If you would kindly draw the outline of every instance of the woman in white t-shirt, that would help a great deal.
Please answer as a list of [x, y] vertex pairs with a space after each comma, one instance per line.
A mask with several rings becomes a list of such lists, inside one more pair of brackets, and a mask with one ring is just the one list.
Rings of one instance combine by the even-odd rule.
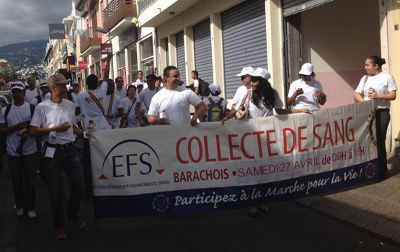
[[315, 74], [313, 71], [313, 65], [310, 63], [305, 63], [299, 72], [300, 78], [292, 83], [290, 86], [288, 94], [288, 105], [293, 105], [293, 109], [308, 109], [311, 111], [315, 111], [320, 109], [320, 105], [324, 105], [326, 102], [326, 95], [323, 91], [321, 83], [315, 80]]
[[140, 125], [136, 115], [135, 110], [137, 100], [136, 93], [136, 86], [131, 84], [128, 88], [128, 96], [123, 99], [122, 98], [123, 114], [123, 119], [121, 123], [121, 128], [127, 127], [130, 128], [139, 127]]
[[385, 179], [388, 175], [385, 143], [387, 129], [390, 119], [390, 115], [389, 111], [390, 107], [390, 100], [395, 100], [397, 87], [393, 76], [382, 71], [382, 65], [386, 63], [385, 59], [378, 56], [369, 56], [365, 62], [365, 68], [366, 74], [361, 79], [354, 93], [354, 98], [356, 102], [362, 102], [368, 100], [375, 100], [376, 115], [377, 137], [378, 160], [380, 168], [380, 177]]
[[[291, 110], [287, 109], [283, 109], [283, 103], [279, 96], [278, 92], [272, 88], [268, 80], [270, 76], [267, 69], [258, 68], [252, 73], [250, 73], [251, 79], [251, 93], [249, 101], [249, 117], [251, 118], [273, 116], [273, 109], [278, 114], [300, 113], [303, 112], [309, 113], [310, 111], [307, 109], [295, 109]], [[258, 216], [259, 209], [264, 212], [268, 212], [271, 210], [264, 204], [252, 207], [249, 210], [249, 214], [254, 217]]]

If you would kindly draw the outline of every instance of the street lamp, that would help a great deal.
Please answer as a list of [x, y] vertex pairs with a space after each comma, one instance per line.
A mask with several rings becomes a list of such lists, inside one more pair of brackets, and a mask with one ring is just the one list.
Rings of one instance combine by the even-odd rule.
[[97, 28], [96, 31], [104, 34], [108, 34], [109, 32], [109, 30], [102, 28]]

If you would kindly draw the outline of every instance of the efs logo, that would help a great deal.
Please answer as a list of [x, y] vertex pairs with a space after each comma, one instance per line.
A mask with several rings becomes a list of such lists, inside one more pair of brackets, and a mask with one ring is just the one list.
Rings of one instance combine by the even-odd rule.
[[148, 175], [155, 169], [160, 176], [165, 169], [161, 169], [161, 166], [159, 157], [155, 150], [149, 145], [141, 140], [133, 139], [129, 139], [120, 142], [113, 146], [107, 154], [103, 162], [102, 167], [102, 174], [98, 179], [107, 179], [107, 177], [104, 173], [105, 165], [107, 168], [111, 167], [112, 172], [107, 169], [106, 174], [111, 175], [110, 173], [112, 173], [112, 177], [116, 178], [121, 177], [125, 177], [141, 175]]

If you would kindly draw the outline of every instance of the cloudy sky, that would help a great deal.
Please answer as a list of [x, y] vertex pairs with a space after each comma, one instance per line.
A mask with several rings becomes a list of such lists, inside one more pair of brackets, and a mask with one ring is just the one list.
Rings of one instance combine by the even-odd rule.
[[61, 23], [63, 18], [69, 16], [72, 6], [72, 0], [0, 0], [0, 46], [8, 44], [33, 40], [48, 40], [48, 23]]

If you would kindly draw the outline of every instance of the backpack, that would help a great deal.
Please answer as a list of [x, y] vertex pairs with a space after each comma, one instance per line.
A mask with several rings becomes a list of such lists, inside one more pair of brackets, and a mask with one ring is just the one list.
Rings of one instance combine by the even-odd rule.
[[207, 120], [208, 122], [217, 121], [221, 121], [224, 115], [223, 114], [223, 109], [221, 105], [224, 99], [222, 97], [216, 104], [211, 97], [208, 97], [209, 103], [210, 101], [210, 106], [207, 112]]
[[201, 96], [206, 97], [210, 95], [209, 83], [206, 82], [199, 78], [198, 77], [199, 85], [199, 93], [197, 93]]
[[[12, 104], [8, 104], [6, 108], [4, 116], [5, 118], [5, 126], [8, 127], [8, 124], [7, 117], [10, 111]], [[30, 104], [29, 103], [30, 107], [31, 117], [32, 118], [34, 113], [35, 107], [34, 105]]]

